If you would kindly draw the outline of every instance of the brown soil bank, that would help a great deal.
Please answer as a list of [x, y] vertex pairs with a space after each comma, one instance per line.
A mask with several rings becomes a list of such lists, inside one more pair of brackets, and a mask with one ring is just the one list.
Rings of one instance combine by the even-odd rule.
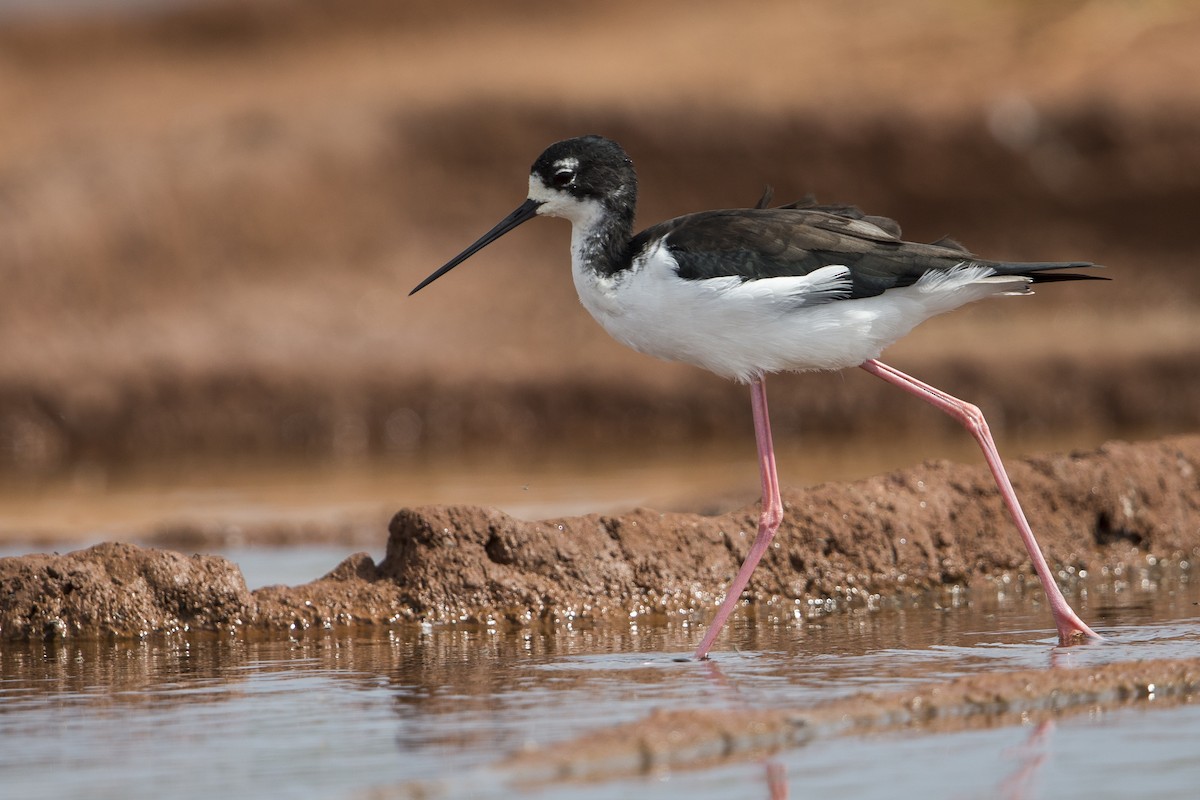
[[[220, 0], [99, 21], [65, 15], [0, 25], [0, 477], [69, 474], [80, 466], [116, 469], [140, 460], [254, 455], [404, 457], [567, 439], [586, 446], [620, 437], [679, 441], [726, 435], [729, 420], [749, 421], [743, 389], [622, 351], [578, 307], [568, 275], [565, 225], [533, 225], [417, 299], [404, 292], [516, 205], [532, 158], [550, 141], [592, 130], [619, 138], [639, 165], [644, 223], [703, 208], [753, 203], [767, 182], [784, 201], [808, 193], [897, 218], [915, 240], [954, 235], [982, 255], [1018, 259], [1088, 259], [1106, 264], [1112, 285], [1048, 289], [1029, 301], [998, 302], [931, 323], [890, 353], [908, 370], [984, 405], [999, 433], [1026, 425], [1089, 426], [1105, 437], [1175, 433], [1200, 428], [1199, 300], [1194, 221], [1200, 213], [1200, 10], [1187, 3], [948, 3], [932, 0], [800, 4], [774, 0], [744, 7], [659, 0], [592, 5], [539, 2], [501, 8], [478, 0], [448, 14], [442, 4], [292, 0], [250, 4]], [[804, 430], [843, 430], [894, 403], [894, 391], [855, 380], [815, 379], [773, 386], [775, 407], [805, 421]]]
[[[711, 609], [740, 562], [755, 528], [755, 507], [717, 517], [637, 511], [623, 516], [596, 515], [528, 523], [473, 506], [403, 509], [392, 519], [386, 557], [377, 565], [365, 553], [351, 556], [324, 578], [298, 587], [274, 586], [249, 593], [236, 566], [222, 559], [106, 544], [62, 556], [36, 555], [0, 560], [0, 637], [16, 638], [106, 635], [127, 636], [184, 628], [233, 629], [245, 626], [282, 630], [341, 624], [386, 624], [410, 620], [445, 622], [497, 620], [520, 624], [564, 618], [601, 618], [615, 612], [689, 613]], [[931, 463], [850, 484], [831, 484], [785, 493], [786, 517], [777, 542], [755, 573], [746, 595], [757, 603], [834, 602], [840, 605], [973, 583], [990, 576], [1025, 576], [1028, 561], [984, 469]], [[1012, 477], [1050, 561], [1067, 580], [1142, 569], [1147, 563], [1192, 560], [1200, 553], [1200, 436], [1137, 444], [1111, 443], [1094, 452], [1033, 458], [1010, 464]]]

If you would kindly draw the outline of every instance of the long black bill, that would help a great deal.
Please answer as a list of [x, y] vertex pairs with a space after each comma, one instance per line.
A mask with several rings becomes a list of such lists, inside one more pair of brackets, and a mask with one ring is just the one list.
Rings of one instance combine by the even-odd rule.
[[489, 244], [536, 215], [537, 210], [543, 202], [530, 199], [526, 201], [475, 242], [458, 255], [434, 272], [415, 287], [408, 295], [411, 296], [449, 271]]

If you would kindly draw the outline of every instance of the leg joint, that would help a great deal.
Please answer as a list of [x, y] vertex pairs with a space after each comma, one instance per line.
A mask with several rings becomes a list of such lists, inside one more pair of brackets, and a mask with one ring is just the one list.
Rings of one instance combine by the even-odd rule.
[[963, 424], [974, 432], [989, 432], [989, 427], [985, 417], [981, 409], [977, 406], [968, 402], [962, 402], [959, 408], [959, 412]]
[[759, 521], [759, 526], [760, 530], [769, 530], [773, 532], [781, 525], [784, 516], [784, 512], [781, 503], [766, 502], [761, 511]]

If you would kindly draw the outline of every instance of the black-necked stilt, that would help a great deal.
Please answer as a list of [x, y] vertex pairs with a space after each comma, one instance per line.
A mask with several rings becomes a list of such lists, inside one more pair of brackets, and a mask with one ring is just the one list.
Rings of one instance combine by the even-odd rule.
[[764, 375], [780, 371], [834, 370], [857, 366], [929, 402], [962, 423], [978, 441], [1048, 597], [1061, 643], [1097, 636], [1073, 611], [1057, 586], [1021, 508], [980, 409], [877, 361], [881, 351], [927, 319], [972, 301], [995, 295], [1029, 293], [1031, 283], [1095, 278], [1056, 270], [1092, 267], [1088, 262], [1014, 263], [981, 260], [950, 239], [926, 245], [902, 241], [894, 221], [866, 216], [851, 206], [800, 205], [707, 211], [679, 217], [632, 234], [638, 184], [631, 160], [617, 143], [599, 136], [585, 136], [552, 144], [532, 165], [527, 200], [480, 239], [417, 285], [412, 295], [515, 227], [537, 215], [563, 217], [572, 222], [571, 256], [574, 282], [582, 304], [615, 339], [638, 351], [664, 359], [686, 362], [750, 385], [763, 494], [757, 537], [694, 656], [705, 658], [781, 522], [783, 513], [769, 424]]

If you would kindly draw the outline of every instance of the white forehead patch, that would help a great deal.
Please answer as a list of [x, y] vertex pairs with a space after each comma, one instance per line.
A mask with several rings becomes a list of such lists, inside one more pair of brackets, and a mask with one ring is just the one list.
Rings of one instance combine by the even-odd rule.
[[540, 215], [566, 218], [588, 230], [601, 222], [604, 216], [603, 206], [595, 199], [578, 199], [564, 191], [547, 186], [536, 172], [529, 176], [529, 189], [528, 198], [541, 203], [536, 212]]
[[554, 192], [545, 184], [537, 173], [531, 173], [529, 177], [529, 187], [528, 198], [542, 202], [546, 202], [553, 196]]

